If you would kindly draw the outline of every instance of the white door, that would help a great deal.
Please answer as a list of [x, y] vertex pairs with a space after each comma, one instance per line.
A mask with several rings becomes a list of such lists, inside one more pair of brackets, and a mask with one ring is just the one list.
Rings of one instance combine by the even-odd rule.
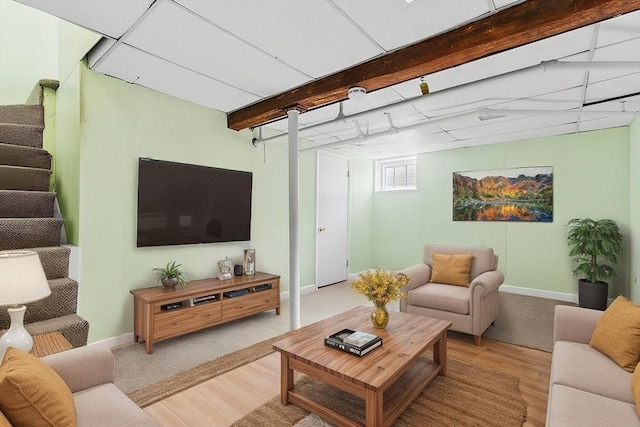
[[348, 183], [349, 163], [346, 159], [319, 152], [318, 156], [317, 193], [317, 227], [316, 231], [317, 239], [316, 282], [318, 288], [346, 280], [348, 268], [347, 264], [348, 258]]

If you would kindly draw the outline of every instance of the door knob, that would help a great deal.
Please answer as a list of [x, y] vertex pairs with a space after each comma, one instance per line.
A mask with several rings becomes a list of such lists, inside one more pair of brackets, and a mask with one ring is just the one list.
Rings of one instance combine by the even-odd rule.
[[325, 231], [325, 228], [324, 227], [320, 227], [319, 226], [318, 231], [321, 232]]

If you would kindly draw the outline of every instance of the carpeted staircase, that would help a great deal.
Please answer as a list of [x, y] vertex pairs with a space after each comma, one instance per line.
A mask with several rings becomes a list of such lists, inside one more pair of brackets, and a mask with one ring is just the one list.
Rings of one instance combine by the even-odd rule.
[[[51, 289], [51, 295], [43, 300], [28, 304], [24, 320], [26, 327], [32, 335], [58, 331], [76, 348], [87, 344], [89, 323], [77, 314], [78, 283], [68, 277], [70, 248], [59, 245], [64, 219], [54, 217], [55, 193], [49, 191], [52, 157], [43, 147], [44, 109], [42, 105], [25, 105], [0, 105], [0, 250], [26, 249], [38, 252]], [[0, 307], [0, 334], [10, 326], [10, 320], [6, 309]]]

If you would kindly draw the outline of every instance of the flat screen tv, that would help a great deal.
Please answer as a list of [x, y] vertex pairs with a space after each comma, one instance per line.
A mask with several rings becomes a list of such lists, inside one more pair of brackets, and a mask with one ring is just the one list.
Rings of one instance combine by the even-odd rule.
[[241, 241], [250, 241], [252, 185], [252, 173], [248, 172], [149, 159], [139, 157], [138, 168], [137, 243], [138, 247]]

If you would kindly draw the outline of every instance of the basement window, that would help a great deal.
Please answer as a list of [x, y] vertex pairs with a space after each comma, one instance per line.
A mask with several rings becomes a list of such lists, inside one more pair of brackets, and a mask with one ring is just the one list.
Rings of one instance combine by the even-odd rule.
[[416, 170], [416, 155], [409, 157], [380, 159], [375, 161], [375, 190], [379, 192], [416, 190], [417, 175]]

